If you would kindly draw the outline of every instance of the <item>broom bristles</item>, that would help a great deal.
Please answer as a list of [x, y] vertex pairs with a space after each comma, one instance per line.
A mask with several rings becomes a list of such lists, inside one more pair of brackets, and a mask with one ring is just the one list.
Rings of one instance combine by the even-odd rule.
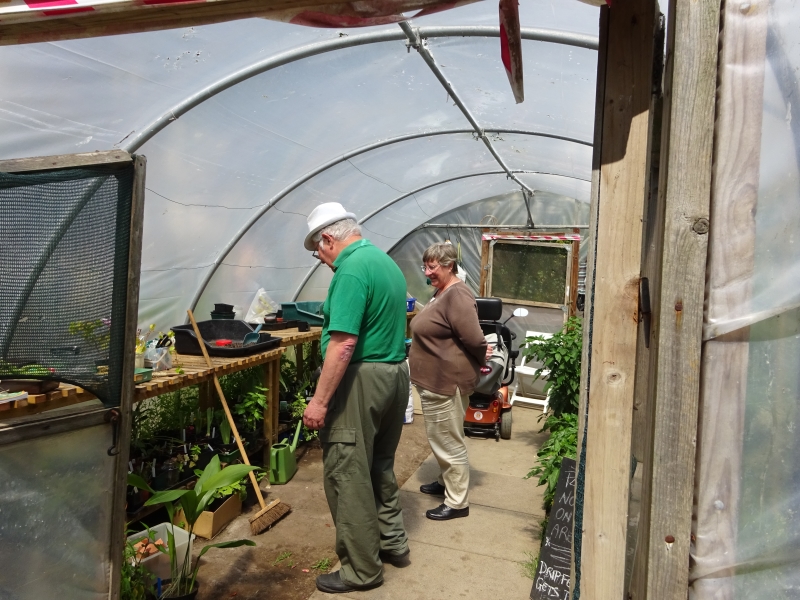
[[279, 520], [291, 511], [291, 506], [280, 501], [280, 499], [275, 499], [257, 513], [250, 519], [251, 532], [254, 536], [265, 531], [275, 524]]

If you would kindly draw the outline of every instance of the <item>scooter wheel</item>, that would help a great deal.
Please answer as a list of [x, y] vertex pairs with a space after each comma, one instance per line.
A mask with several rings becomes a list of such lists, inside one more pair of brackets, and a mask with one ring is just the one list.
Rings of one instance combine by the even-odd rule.
[[503, 412], [501, 417], [500, 434], [501, 438], [506, 440], [511, 438], [512, 424], [512, 414], [511, 409], [507, 411]]

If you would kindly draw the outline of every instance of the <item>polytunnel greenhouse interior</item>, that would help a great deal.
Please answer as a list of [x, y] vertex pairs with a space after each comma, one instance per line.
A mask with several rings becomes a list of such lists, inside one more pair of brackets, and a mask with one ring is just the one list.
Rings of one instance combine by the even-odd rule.
[[[187, 306], [206, 316], [216, 302], [232, 303], [245, 313], [260, 287], [275, 301], [323, 300], [332, 274], [301, 248], [308, 214], [319, 203], [336, 200], [358, 216], [366, 237], [398, 262], [408, 282], [410, 295], [423, 301], [431, 294], [419, 269], [421, 250], [434, 241], [460, 240], [468, 281], [476, 292], [480, 273], [478, 229], [422, 229], [426, 223], [527, 225], [523, 186], [533, 192], [529, 210], [536, 227], [587, 227], [594, 111], [598, 9], [589, 5], [525, 2], [520, 6], [527, 101], [516, 105], [499, 53], [496, 6], [481, 2], [411, 20], [474, 121], [484, 130], [502, 164], [481, 141], [475, 129], [397, 25], [343, 29], [320, 29], [258, 19], [165, 31], [4, 48], [4, 129], [0, 157], [42, 156], [122, 148], [148, 157], [139, 308], [140, 323], [165, 329], [184, 320]], [[46, 81], [58, 88], [43, 96], [36, 91]], [[560, 39], [539, 41], [549, 33], [561, 34]]]
[[800, 116], [796, 101], [800, 63], [797, 0], [626, 0], [380, 0], [0, 0], [0, 475], [0, 600], [323, 599], [509, 598], [592, 600], [788, 600], [799, 595], [798, 357], [800, 353], [797, 233], [800, 228]]

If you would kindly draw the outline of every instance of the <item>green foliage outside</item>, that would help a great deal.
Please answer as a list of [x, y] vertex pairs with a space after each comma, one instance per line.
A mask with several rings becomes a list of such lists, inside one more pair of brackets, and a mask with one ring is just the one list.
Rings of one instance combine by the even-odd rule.
[[108, 349], [110, 341], [110, 321], [107, 319], [98, 319], [90, 321], [79, 321], [70, 323], [68, 327], [69, 333], [80, 337], [87, 343], [94, 347], [97, 352], [103, 352]]
[[549, 410], [555, 415], [566, 413], [577, 413], [579, 402], [579, 395], [582, 342], [582, 334], [581, 319], [572, 316], [564, 325], [561, 330], [548, 339], [540, 336], [526, 338], [526, 346], [523, 351], [526, 358], [536, 358], [544, 366], [537, 371], [535, 377], [539, 378], [545, 370], [549, 371], [544, 389], [549, 395]]
[[492, 295], [504, 298], [552, 304], [563, 305], [565, 301], [566, 279], [568, 256], [566, 245], [556, 243], [546, 245], [536, 244], [496, 243], [492, 253], [491, 287]]
[[554, 499], [557, 482], [563, 458], [576, 458], [577, 446], [577, 430], [578, 414], [564, 413], [558, 416], [554, 415], [548, 416], [541, 431], [550, 431], [550, 436], [537, 453], [537, 463], [524, 478], [538, 477], [538, 485], [547, 485], [544, 495], [544, 508], [549, 511]]
[[540, 336], [527, 338], [527, 346], [523, 351], [527, 358], [536, 358], [544, 366], [537, 371], [535, 376], [539, 378], [545, 370], [549, 370], [544, 392], [549, 392], [549, 410], [541, 431], [550, 431], [550, 436], [537, 453], [536, 464], [524, 478], [538, 477], [538, 485], [547, 485], [544, 495], [544, 508], [549, 511], [552, 504], [563, 458], [577, 458], [577, 432], [580, 389], [580, 375], [582, 344], [582, 321], [572, 316], [559, 332], [546, 339]]

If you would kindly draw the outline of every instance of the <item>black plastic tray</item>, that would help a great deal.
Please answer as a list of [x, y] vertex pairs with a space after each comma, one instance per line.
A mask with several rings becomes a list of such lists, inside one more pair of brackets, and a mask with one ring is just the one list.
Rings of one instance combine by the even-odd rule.
[[[244, 347], [233, 347], [215, 346], [214, 341], [220, 339], [228, 339], [234, 341], [241, 342], [245, 335], [255, 330], [243, 320], [209, 320], [196, 323], [204, 340], [208, 354], [212, 356], [232, 358], [252, 355], [278, 347], [282, 338], [262, 334], [258, 343]], [[172, 327], [175, 337], [175, 346], [177, 354], [202, 355], [198, 340], [195, 335], [191, 324]]]

